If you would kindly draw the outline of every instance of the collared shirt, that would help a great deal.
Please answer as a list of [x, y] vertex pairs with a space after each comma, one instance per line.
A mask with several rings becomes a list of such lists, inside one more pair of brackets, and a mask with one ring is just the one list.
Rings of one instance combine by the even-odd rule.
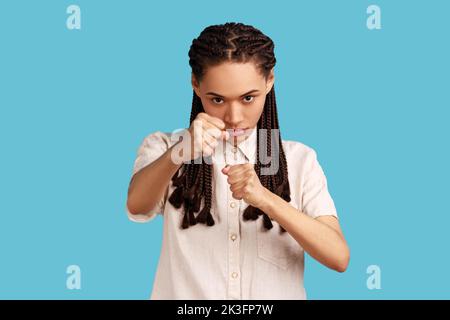
[[[243, 221], [243, 212], [248, 205], [244, 200], [236, 200], [232, 196], [226, 176], [221, 171], [225, 163], [233, 164], [249, 162], [256, 163], [256, 151], [257, 131], [255, 127], [250, 136], [235, 147], [229, 142], [218, 143], [213, 156], [212, 193], [212, 214], [216, 225], [210, 227], [199, 223], [186, 229], [180, 228], [183, 216], [182, 209], [175, 209], [167, 200], [174, 188], [170, 182], [163, 197], [157, 205], [145, 214], [132, 215], [126, 207], [129, 219], [136, 222], [149, 222], [159, 213], [163, 218], [163, 236], [161, 252], [150, 299], [307, 299], [303, 283], [304, 265], [304, 250], [288, 232], [280, 233], [280, 225], [273, 219], [273, 229], [264, 230], [262, 216], [255, 221]], [[334, 202], [328, 191], [327, 181], [314, 149], [299, 142], [282, 140], [282, 145], [287, 159], [289, 184], [291, 193], [291, 205], [299, 210], [299, 214], [306, 214], [314, 218], [325, 215], [331, 215], [338, 218]], [[157, 159], [178, 140], [171, 138], [172, 133], [157, 131], [146, 136], [138, 150], [133, 169], [133, 174]]]

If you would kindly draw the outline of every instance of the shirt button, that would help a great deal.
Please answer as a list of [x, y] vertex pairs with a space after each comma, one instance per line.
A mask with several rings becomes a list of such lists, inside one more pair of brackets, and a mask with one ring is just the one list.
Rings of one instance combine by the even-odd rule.
[[233, 147], [232, 150], [233, 153], [236, 153], [237, 151], [237, 147]]
[[238, 277], [238, 273], [237, 272], [233, 272], [232, 274], [232, 278], [237, 278]]
[[235, 202], [231, 202], [230, 205], [231, 208], [235, 208], [236, 204]]
[[232, 234], [230, 238], [231, 238], [232, 241], [235, 241], [237, 239], [237, 235], [236, 234]]

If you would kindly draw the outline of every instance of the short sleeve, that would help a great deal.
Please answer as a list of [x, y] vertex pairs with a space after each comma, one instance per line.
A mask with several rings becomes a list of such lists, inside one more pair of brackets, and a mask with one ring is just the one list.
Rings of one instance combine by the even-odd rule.
[[316, 152], [311, 148], [305, 158], [305, 168], [303, 182], [302, 206], [303, 206], [302, 212], [314, 218], [326, 215], [330, 215], [338, 217], [334, 202], [328, 190], [327, 180], [322, 168], [317, 158]]
[[[170, 137], [165, 133], [160, 131], [156, 131], [145, 137], [138, 149], [136, 159], [135, 159], [132, 171], [132, 177], [142, 169], [156, 160], [167, 151], [170, 145]], [[148, 222], [154, 219], [157, 214], [163, 214], [165, 203], [167, 199], [168, 190], [169, 186], [168, 186], [162, 199], [158, 202], [156, 206], [145, 213], [141, 214], [134, 214], [130, 213], [127, 204], [125, 208], [129, 219], [134, 222]]]

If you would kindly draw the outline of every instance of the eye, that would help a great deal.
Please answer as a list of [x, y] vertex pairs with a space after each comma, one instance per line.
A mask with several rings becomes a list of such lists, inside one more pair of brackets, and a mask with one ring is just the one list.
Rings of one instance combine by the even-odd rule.
[[[247, 95], [249, 96], [245, 96], [244, 99], [246, 103], [251, 103], [254, 99], [255, 97], [251, 95]], [[251, 98], [252, 99], [247, 99], [247, 98]]]
[[[223, 99], [216, 97], [210, 100], [215, 104], [221, 104], [223, 101]], [[218, 101], [219, 100], [221, 101]]]

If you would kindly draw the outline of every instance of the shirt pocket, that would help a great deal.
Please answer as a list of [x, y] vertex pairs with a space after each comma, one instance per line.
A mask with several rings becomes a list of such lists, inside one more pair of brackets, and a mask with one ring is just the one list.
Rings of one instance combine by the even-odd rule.
[[279, 225], [273, 221], [272, 222], [274, 226], [271, 230], [265, 230], [261, 225], [256, 232], [257, 244], [257, 253], [258, 257], [282, 269], [286, 270], [292, 263], [300, 260], [303, 253], [303, 249], [293, 237], [287, 232], [280, 233]]

